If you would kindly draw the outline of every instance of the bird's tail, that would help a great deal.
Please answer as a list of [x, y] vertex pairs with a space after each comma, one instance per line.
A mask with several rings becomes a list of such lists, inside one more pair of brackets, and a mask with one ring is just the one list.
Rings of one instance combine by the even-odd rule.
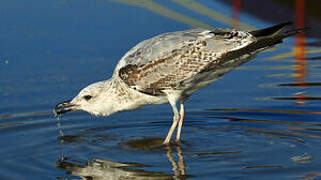
[[249, 33], [251, 34], [255, 37], [258, 38], [271, 37], [271, 36], [279, 34], [281, 32], [287, 27], [293, 24], [292, 22], [287, 22], [283, 23], [270, 27], [258, 30], [252, 31]]
[[268, 28], [252, 31], [249, 33], [252, 34], [257, 40], [257, 44], [256, 42], [257, 48], [262, 48], [275, 45], [276, 44], [281, 43], [283, 39], [287, 37], [292, 36], [298, 33], [304, 32], [310, 28], [306, 27], [301, 28], [297, 29], [292, 29], [285, 31], [284, 30], [290, 26], [294, 25], [293, 24], [293, 22], [286, 22]]
[[[220, 59], [220, 65], [231, 69], [236, 67], [252, 59], [254, 55], [258, 52], [266, 49], [277, 44], [281, 43], [284, 38], [294, 35], [298, 33], [305, 32], [308, 28], [291, 29], [286, 31], [287, 28], [294, 24], [291, 22], [285, 22], [287, 23], [283, 23], [267, 28], [248, 32], [257, 40], [252, 43], [246, 46], [236, 50], [232, 51], [230, 51], [222, 56]], [[214, 66], [210, 65], [206, 68], [206, 71], [209, 71], [216, 67], [216, 63]], [[231, 62], [233, 63], [228, 63]]]
[[306, 31], [310, 29], [309, 27], [302, 27], [304, 28], [295, 29], [287, 31], [281, 34], [283, 37], [284, 38], [294, 35], [298, 33], [301, 33]]
[[289, 26], [293, 25], [293, 23], [291, 22], [285, 22], [287, 23], [282, 23], [268, 28], [257, 30], [249, 32], [251, 34], [255, 37], [257, 41], [256, 42], [249, 45], [244, 48], [239, 50], [239, 51], [248, 52], [252, 52], [254, 53], [268, 48], [277, 44], [281, 43], [284, 38], [294, 35], [298, 33], [304, 32], [310, 28], [305, 27], [297, 29], [292, 29], [285, 31]]

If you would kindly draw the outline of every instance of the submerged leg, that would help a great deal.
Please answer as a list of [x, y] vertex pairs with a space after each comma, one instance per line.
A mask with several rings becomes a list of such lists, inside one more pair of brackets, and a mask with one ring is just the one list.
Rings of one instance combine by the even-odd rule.
[[180, 118], [178, 124], [177, 132], [176, 137], [176, 141], [178, 142], [180, 141], [181, 131], [183, 123], [185, 113], [184, 109], [184, 105], [181, 101], [180, 108]]
[[176, 102], [174, 102], [170, 101], [171, 106], [173, 110], [174, 115], [173, 120], [173, 124], [172, 122], [171, 128], [170, 128], [166, 138], [163, 143], [164, 144], [168, 144], [175, 130], [177, 125], [180, 118], [180, 116], [178, 110], [176, 106]]

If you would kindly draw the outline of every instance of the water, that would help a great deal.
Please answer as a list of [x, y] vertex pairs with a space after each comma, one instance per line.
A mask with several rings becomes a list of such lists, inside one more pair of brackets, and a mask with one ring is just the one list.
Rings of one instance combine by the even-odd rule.
[[[238, 1], [198, 1], [197, 5], [181, 1], [88, 1], [84, 0], [72, 1], [46, 1], [32, 0], [24, 2], [13, 0], [2, 2], [0, 9], [0, 133], [0, 179], [120, 179], [124, 178], [151, 179], [321, 179], [320, 112], [320, 62], [321, 58], [320, 41], [320, 14], [314, 13], [312, 1], [306, 2], [305, 14], [293, 5], [274, 1], [264, 0], [265, 8], [250, 9], [252, 1], [242, 1], [242, 7], [238, 6]], [[83, 112], [68, 113], [57, 120], [52, 113], [55, 104], [70, 98], [77, 94], [79, 90], [91, 83], [109, 78], [117, 62], [128, 49], [142, 40], [164, 32], [187, 29], [193, 27], [230, 27], [231, 24], [243, 29], [261, 28], [292, 19], [298, 24], [308, 23], [313, 29], [304, 36], [289, 38], [282, 44], [266, 52], [259, 54], [256, 59], [226, 75], [220, 80], [202, 89], [193, 95], [186, 104], [187, 111], [182, 134], [183, 142], [166, 147], [160, 145], [171, 123], [172, 113], [169, 105], [157, 105], [145, 107], [134, 111], [124, 112], [105, 117], [95, 117]], [[268, 15], [272, 7], [277, 15], [285, 11], [284, 16]], [[300, 21], [300, 16], [305, 16], [305, 22]], [[299, 46], [303, 40], [305, 47]]]

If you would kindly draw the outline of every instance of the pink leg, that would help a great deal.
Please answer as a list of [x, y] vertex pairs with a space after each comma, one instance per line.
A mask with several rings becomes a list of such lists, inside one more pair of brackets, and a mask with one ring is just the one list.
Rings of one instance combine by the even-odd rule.
[[163, 144], [167, 144], [169, 143], [172, 136], [180, 119], [180, 116], [176, 106], [176, 102], [170, 102], [171, 105], [174, 113], [173, 122], [169, 131], [165, 140], [164, 140]]
[[179, 142], [180, 140], [181, 133], [184, 117], [185, 113], [184, 109], [184, 105], [182, 102], [180, 105], [180, 118], [178, 123], [178, 127], [176, 137], [176, 141]]

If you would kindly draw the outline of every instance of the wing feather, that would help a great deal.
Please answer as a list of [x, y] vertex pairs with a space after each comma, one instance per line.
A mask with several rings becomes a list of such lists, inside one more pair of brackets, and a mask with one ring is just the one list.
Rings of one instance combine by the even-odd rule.
[[211, 64], [219, 64], [220, 57], [228, 52], [242, 48], [255, 41], [255, 39], [251, 34], [235, 30], [215, 29], [211, 31], [202, 29], [194, 29], [192, 30], [182, 31], [163, 34], [144, 41], [132, 48], [129, 52], [125, 54], [116, 67], [114, 74], [120, 77], [128, 86], [146, 94], [157, 95], [164, 95], [163, 90], [170, 89], [179, 89], [184, 88], [182, 82], [192, 78]]

